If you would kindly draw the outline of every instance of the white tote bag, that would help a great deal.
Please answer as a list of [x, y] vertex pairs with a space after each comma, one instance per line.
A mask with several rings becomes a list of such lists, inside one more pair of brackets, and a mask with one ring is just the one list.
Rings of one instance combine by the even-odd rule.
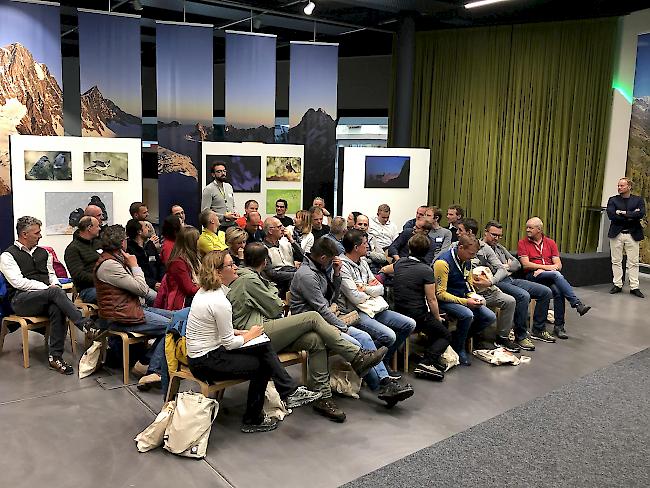
[[146, 452], [162, 445], [166, 429], [172, 418], [175, 407], [175, 401], [171, 401], [164, 404], [160, 412], [152, 423], [144, 430], [135, 437], [137, 448], [139, 452]]
[[282, 400], [274, 385], [273, 381], [269, 381], [265, 393], [265, 399], [263, 409], [265, 416], [275, 418], [281, 422], [288, 414], [292, 413], [292, 409], [288, 409]]
[[164, 448], [170, 452], [181, 456], [197, 458], [203, 458], [206, 452], [212, 424], [216, 418], [219, 406], [218, 402], [199, 393], [189, 392], [182, 392], [177, 395], [176, 406], [172, 419], [165, 430], [164, 441]]
[[385, 299], [381, 296], [376, 297], [370, 297], [364, 302], [357, 304], [356, 307], [362, 312], [368, 315], [369, 317], [374, 318], [375, 314], [388, 310], [389, 306]]
[[85, 351], [80, 360], [78, 371], [79, 377], [81, 379], [90, 375], [96, 371], [100, 365], [101, 348], [102, 344], [98, 341], [94, 341], [92, 345]]

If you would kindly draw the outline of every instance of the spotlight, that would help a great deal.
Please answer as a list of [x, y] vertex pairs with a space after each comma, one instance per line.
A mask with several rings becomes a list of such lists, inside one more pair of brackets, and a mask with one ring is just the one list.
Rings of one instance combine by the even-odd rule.
[[313, 1], [309, 1], [303, 10], [306, 15], [312, 15], [313, 12], [316, 6], [314, 2]]

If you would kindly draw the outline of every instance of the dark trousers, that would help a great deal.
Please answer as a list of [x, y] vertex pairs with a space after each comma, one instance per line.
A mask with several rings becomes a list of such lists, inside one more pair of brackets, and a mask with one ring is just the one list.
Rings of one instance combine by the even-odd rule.
[[193, 375], [197, 378], [207, 382], [212, 382], [233, 379], [249, 379], [247, 405], [243, 420], [243, 424], [260, 424], [263, 419], [263, 408], [266, 387], [269, 380], [273, 379], [276, 389], [283, 400], [296, 390], [296, 383], [285, 370], [269, 342], [260, 345], [230, 350], [220, 347], [198, 358], [188, 358], [190, 369]]
[[66, 317], [77, 325], [82, 319], [82, 314], [70, 300], [62, 289], [58, 287], [48, 287], [48, 289], [32, 291], [20, 291], [16, 293], [11, 303], [13, 309], [16, 314], [23, 316], [39, 316], [48, 315], [50, 323], [49, 348], [49, 355], [62, 357], [67, 328], [66, 323]]
[[422, 332], [426, 338], [423, 344], [425, 350], [423, 363], [427, 364], [433, 364], [438, 362], [439, 358], [450, 344], [451, 340], [451, 334], [445, 325], [434, 318], [433, 314], [427, 310], [416, 311], [399, 309], [399, 313], [409, 316], [416, 321], [416, 325], [415, 332]]

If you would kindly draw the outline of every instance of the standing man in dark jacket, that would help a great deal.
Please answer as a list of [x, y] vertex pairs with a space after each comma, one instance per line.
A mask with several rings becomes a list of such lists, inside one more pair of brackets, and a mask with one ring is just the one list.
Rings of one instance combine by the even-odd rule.
[[68, 270], [78, 293], [83, 302], [90, 303], [96, 303], [96, 291], [93, 278], [94, 266], [99, 257], [98, 250], [101, 246], [98, 237], [101, 229], [99, 220], [94, 217], [89, 216], [85, 216], [80, 219], [78, 228], [73, 235], [73, 240], [66, 248], [64, 256]]
[[640, 298], [644, 298], [643, 294], [639, 289], [639, 243], [644, 237], [641, 222], [646, 213], [644, 200], [641, 196], [631, 194], [632, 182], [629, 178], [621, 178], [618, 182], [618, 195], [610, 197], [607, 204], [607, 215], [611, 222], [608, 234], [610, 243], [613, 278], [613, 286], [609, 293], [615, 294], [622, 291], [623, 281], [622, 259], [624, 253], [627, 257], [627, 269], [630, 287], [630, 293]]

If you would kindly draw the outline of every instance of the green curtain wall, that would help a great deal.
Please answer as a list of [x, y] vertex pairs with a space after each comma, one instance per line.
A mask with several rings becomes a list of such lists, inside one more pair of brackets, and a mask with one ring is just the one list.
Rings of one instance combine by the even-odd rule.
[[505, 234], [504, 245], [512, 249], [524, 233], [526, 218], [536, 215], [544, 221], [546, 233], [554, 238], [563, 252], [594, 250], [597, 244], [600, 216], [584, 207], [600, 205], [612, 93], [611, 87], [618, 25], [616, 18], [595, 20], [438, 31], [417, 33], [411, 145], [431, 148], [430, 202], [444, 208], [456, 202], [466, 209], [466, 215], [478, 219], [480, 226], [494, 217], [504, 225]]

